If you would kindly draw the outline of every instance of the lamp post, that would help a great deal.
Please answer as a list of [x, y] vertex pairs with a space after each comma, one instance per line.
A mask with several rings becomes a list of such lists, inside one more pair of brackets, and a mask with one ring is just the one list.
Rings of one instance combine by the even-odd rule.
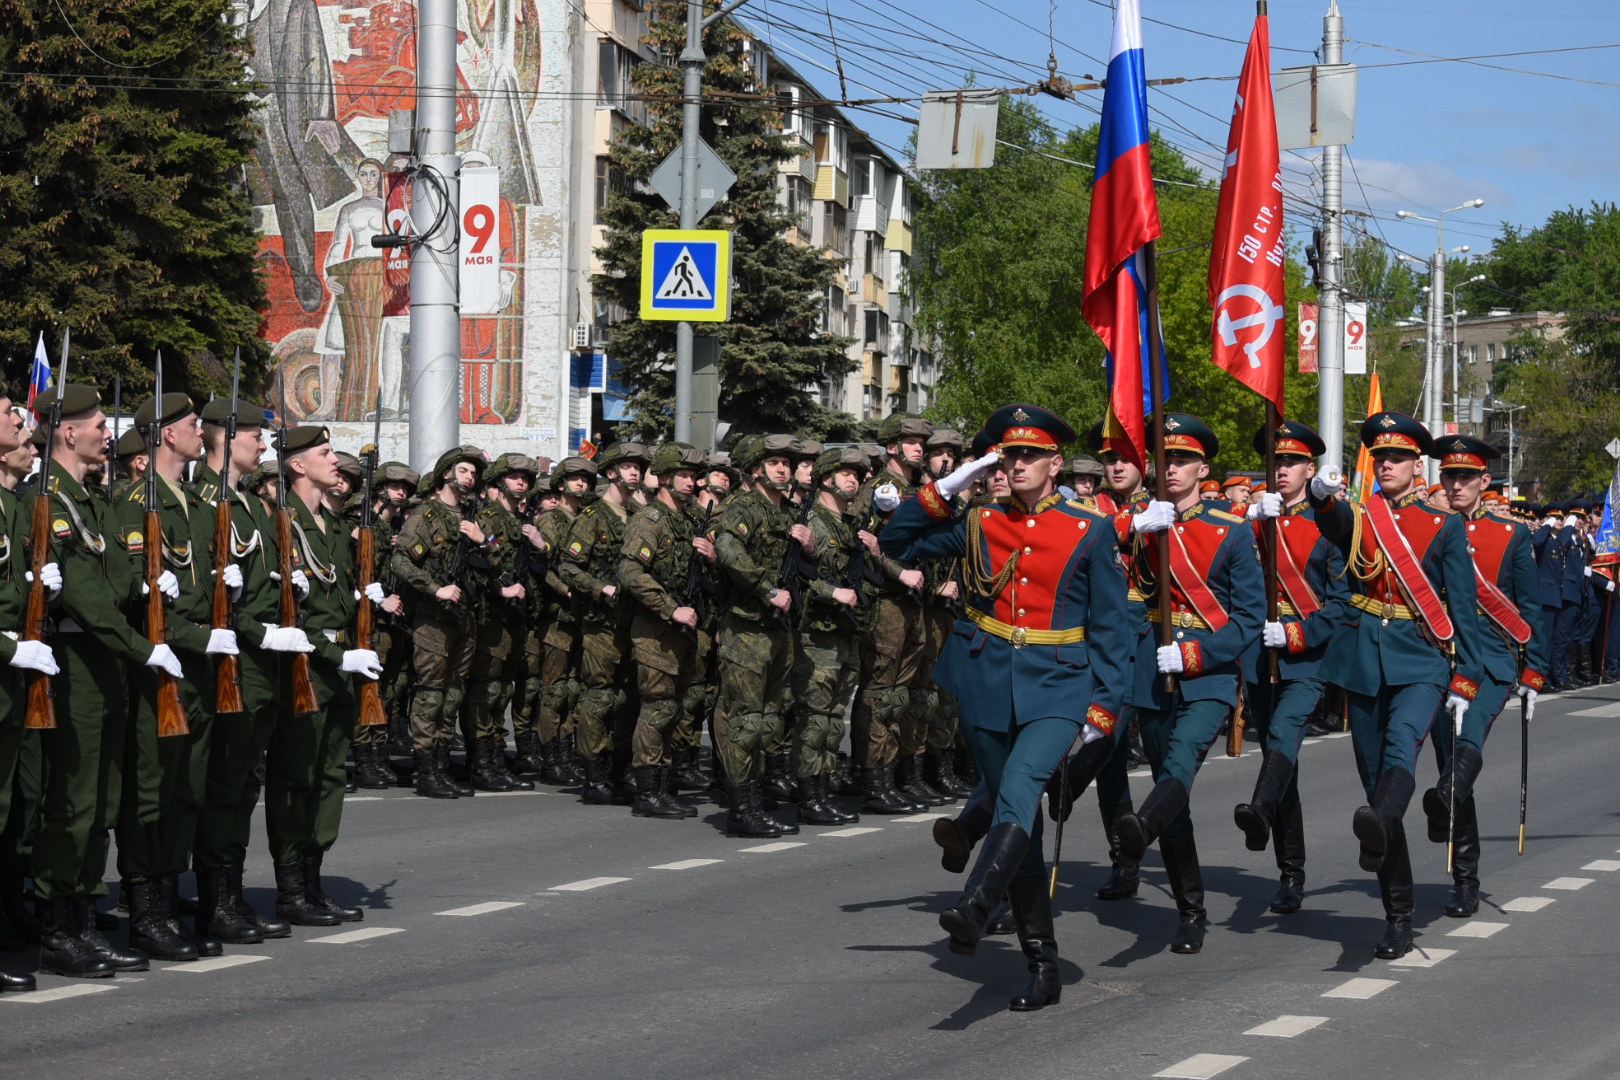
[[1457, 295], [1460, 289], [1485, 280], [1487, 275], [1479, 274], [1451, 288], [1451, 316], [1452, 322], [1451, 335], [1452, 399], [1453, 421], [1456, 425], [1460, 434], [1463, 421], [1460, 409], [1459, 370], [1458, 355], [1458, 321], [1460, 316], [1468, 313], [1459, 309]]

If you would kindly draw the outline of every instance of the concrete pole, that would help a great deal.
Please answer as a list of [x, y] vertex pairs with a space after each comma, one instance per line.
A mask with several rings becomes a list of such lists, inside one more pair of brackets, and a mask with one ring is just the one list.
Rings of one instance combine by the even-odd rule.
[[412, 190], [414, 247], [412, 257], [408, 399], [410, 460], [414, 468], [426, 474], [441, 454], [459, 444], [461, 372], [459, 309], [459, 254], [457, 249], [460, 157], [456, 154], [457, 34], [456, 0], [421, 0], [418, 10], [416, 129], [417, 172]]
[[[1424, 423], [1432, 436], [1438, 438], [1444, 434], [1443, 404], [1444, 400], [1445, 328], [1444, 322], [1445, 294], [1445, 253], [1443, 245], [1443, 225], [1437, 225], [1438, 246], [1430, 264], [1430, 290], [1428, 304], [1428, 321], [1427, 378], [1425, 385], [1425, 412]], [[1438, 461], [1432, 458], [1425, 458], [1424, 471], [1430, 485], [1438, 481]]]
[[[687, 0], [687, 41], [680, 58], [684, 74], [681, 176], [682, 186], [679, 213], [679, 227], [684, 230], [697, 229], [697, 178], [699, 166], [701, 76], [707, 60], [701, 46], [702, 22], [702, 0]], [[674, 439], [690, 443], [692, 436], [694, 329], [692, 322], [682, 321], [677, 324], [674, 420]]]
[[[1342, 146], [1335, 145], [1323, 147], [1322, 172], [1323, 196], [1323, 242], [1320, 254], [1318, 335], [1319, 349], [1319, 403], [1318, 430], [1326, 446], [1319, 465], [1323, 472], [1343, 472], [1345, 413], [1344, 390], [1344, 368], [1345, 300], [1343, 290], [1342, 193]], [[1323, 64], [1343, 63], [1344, 22], [1336, 0], [1332, 0], [1324, 20]]]

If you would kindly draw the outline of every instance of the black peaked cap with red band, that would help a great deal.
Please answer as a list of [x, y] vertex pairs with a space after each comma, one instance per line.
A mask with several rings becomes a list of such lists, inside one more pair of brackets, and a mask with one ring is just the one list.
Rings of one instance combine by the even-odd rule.
[[1066, 444], [1075, 442], [1078, 436], [1069, 424], [1050, 410], [1031, 404], [1010, 404], [997, 410], [985, 423], [984, 434], [990, 438], [992, 445], [999, 445], [1005, 448], [1022, 447], [1056, 451]]
[[1364, 422], [1359, 432], [1363, 445], [1372, 451], [1385, 450], [1404, 450], [1421, 455], [1433, 453], [1434, 440], [1428, 430], [1410, 415], [1394, 411], [1383, 411], [1370, 415]]
[[[1298, 420], [1282, 420], [1275, 430], [1275, 452], [1278, 456], [1313, 457], [1326, 453], [1325, 443], [1316, 431]], [[1263, 426], [1253, 436], [1253, 446], [1256, 452], [1264, 456], [1266, 430]]]
[[1430, 456], [1439, 459], [1441, 470], [1464, 469], [1484, 472], [1489, 470], [1489, 460], [1500, 457], [1500, 451], [1489, 443], [1481, 439], [1464, 435], [1445, 435], [1435, 441], [1435, 447]]
[[[1164, 442], [1166, 451], [1198, 454], [1206, 460], [1212, 459], [1218, 454], [1220, 446], [1218, 437], [1208, 425], [1190, 414], [1170, 412], [1164, 417]], [[1151, 441], [1156, 429], [1151, 425], [1148, 430]]]

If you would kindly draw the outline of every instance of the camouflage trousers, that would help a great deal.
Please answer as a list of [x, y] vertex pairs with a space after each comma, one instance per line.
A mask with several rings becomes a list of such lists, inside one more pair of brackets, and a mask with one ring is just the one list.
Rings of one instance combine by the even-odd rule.
[[937, 687], [932, 680], [931, 672], [955, 624], [956, 615], [944, 604], [929, 604], [924, 613], [926, 648], [923, 664], [925, 683], [923, 690], [911, 692], [922, 695], [919, 710], [922, 719], [925, 748], [930, 755], [954, 751], [959, 735], [959, 721], [955, 697]]
[[576, 717], [575, 708], [584, 690], [580, 678], [580, 646], [576, 623], [554, 622], [547, 626], [544, 637], [539, 643], [539, 669], [536, 707], [536, 729], [543, 743], [566, 738], [574, 734]]
[[715, 711], [715, 732], [719, 756], [728, 782], [734, 785], [763, 778], [764, 753], [780, 736], [789, 696], [794, 644], [792, 633], [775, 621], [758, 622], [728, 612], [721, 624], [718, 646], [718, 669], [719, 689]]
[[471, 669], [475, 645], [476, 627], [470, 615], [455, 621], [439, 617], [419, 614], [414, 618], [412, 631], [413, 665], [416, 689], [411, 706], [411, 730], [414, 749], [419, 752], [430, 751], [451, 741], [464, 698], [466, 682]]
[[518, 666], [512, 705], [512, 723], [514, 734], [519, 736], [538, 731], [540, 719], [541, 676], [544, 637], [548, 627], [531, 622], [523, 636], [523, 650]]
[[[373, 638], [373, 646], [383, 667], [383, 673], [379, 682], [379, 690], [383, 700], [385, 711], [392, 715], [393, 710], [390, 706], [403, 695], [409, 693], [412, 655], [413, 651], [409, 632], [406, 627], [389, 619], [378, 621]], [[385, 725], [357, 726], [352, 745], [361, 746], [386, 743], [389, 736], [389, 726]]]
[[711, 632], [700, 629], [697, 633], [697, 642], [691, 663], [691, 674], [688, 683], [680, 721], [677, 725], [671, 741], [672, 748], [683, 750], [696, 749], [701, 746], [702, 732], [713, 716], [718, 692], [717, 682], [714, 674], [716, 661], [716, 640]]
[[480, 624], [475, 639], [475, 653], [468, 682], [467, 699], [468, 722], [463, 726], [465, 732], [469, 729], [478, 740], [499, 740], [505, 744], [505, 714], [514, 697], [517, 676], [523, 660], [524, 640], [529, 636], [523, 624], [492, 617]]
[[921, 753], [925, 723], [926, 691], [932, 666], [927, 660], [928, 648], [922, 608], [911, 596], [881, 596], [874, 602], [871, 626], [861, 642], [859, 686], [853, 714], [853, 750], [856, 764], [863, 767], [891, 764], [899, 757]]
[[797, 727], [794, 747], [797, 775], [802, 778], [822, 775], [833, 768], [845, 732], [844, 715], [854, 692], [858, 671], [858, 647], [854, 634], [848, 631], [810, 629], [800, 633], [795, 653], [792, 680], [793, 696]]
[[697, 649], [696, 641], [675, 625], [644, 610], [637, 611], [631, 626], [631, 638], [640, 703], [632, 740], [632, 765], [638, 767], [668, 766], [676, 732], [682, 720]]
[[628, 755], [635, 714], [630, 692], [634, 686], [634, 673], [627, 627], [585, 622], [581, 636], [580, 663], [582, 690], [575, 711], [578, 748], [582, 756], [591, 757], [607, 754]]

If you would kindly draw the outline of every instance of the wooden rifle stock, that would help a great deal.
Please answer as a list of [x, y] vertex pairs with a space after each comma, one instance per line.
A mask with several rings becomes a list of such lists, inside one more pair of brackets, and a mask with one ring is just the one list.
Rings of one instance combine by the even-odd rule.
[[[155, 645], [167, 643], [167, 622], [165, 602], [157, 581], [163, 572], [161, 513], [154, 509], [144, 514], [146, 583], [148, 587], [147, 606], [147, 640]], [[178, 680], [166, 671], [154, 669], [156, 685], [157, 733], [160, 738], [187, 735], [189, 728], [179, 696]]]
[[[235, 620], [229, 588], [224, 581], [225, 569], [230, 566], [233, 539], [232, 514], [228, 494], [222, 491], [216, 508], [214, 576], [215, 588], [212, 616], [212, 628], [234, 630]], [[246, 711], [242, 693], [239, 657], [235, 655], [221, 655], [219, 659], [217, 670], [216, 712], [223, 714], [240, 713]]]
[[[356, 649], [372, 649], [375, 617], [371, 600], [364, 595], [364, 588], [376, 580], [375, 528], [361, 527], [358, 533], [357, 555], [359, 579], [363, 585], [356, 618]], [[387, 717], [381, 701], [378, 681], [362, 676], [356, 676], [359, 689], [360, 705], [359, 726], [378, 726], [387, 724]]]
[[[298, 602], [292, 578], [293, 526], [292, 511], [284, 507], [277, 510], [277, 542], [279, 550], [279, 570], [281, 577], [280, 610], [281, 626], [292, 627], [298, 626]], [[320, 705], [311, 677], [310, 659], [307, 653], [293, 653], [291, 660], [294, 715], [309, 715], [319, 711]]]
[[1245, 722], [1244, 718], [1245, 696], [1243, 688], [1240, 683], [1239, 691], [1229, 720], [1226, 753], [1228, 757], [1238, 757], [1242, 755], [1245, 735]]
[[[42, 482], [38, 486], [34, 503], [30, 542], [30, 567], [33, 577], [28, 593], [23, 638], [30, 641], [43, 640], [47, 614], [47, 600], [45, 587], [41, 579], [43, 566], [50, 560], [51, 512], [49, 497]], [[27, 677], [26, 728], [37, 730], [50, 730], [56, 727], [54, 707], [54, 690], [51, 677], [42, 672], [29, 670]], [[51, 463], [42, 460], [41, 469], [48, 470]]]

